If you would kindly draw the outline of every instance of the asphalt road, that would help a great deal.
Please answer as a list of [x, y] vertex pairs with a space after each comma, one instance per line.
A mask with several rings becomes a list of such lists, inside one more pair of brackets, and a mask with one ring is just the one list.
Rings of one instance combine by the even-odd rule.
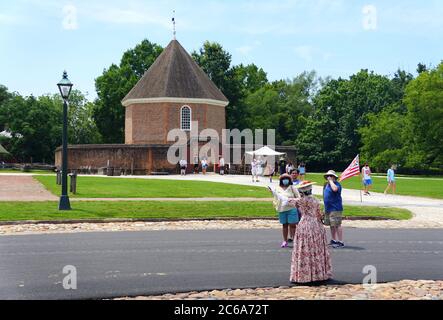
[[[289, 284], [289, 274], [291, 249], [279, 249], [280, 232], [276, 230], [220, 230], [216, 231], [168, 231], [89, 233], [46, 235], [0, 236], [0, 299], [90, 299], [215, 289], [272, 286], [285, 286]], [[443, 237], [441, 230], [396, 230], [346, 229], [345, 233], [347, 248], [332, 250], [335, 283], [361, 283], [364, 276], [362, 272], [365, 265], [376, 266], [378, 282], [384, 282], [404, 279], [443, 280]], [[67, 265], [75, 265], [77, 273], [77, 290], [67, 290], [63, 288], [63, 268]]]

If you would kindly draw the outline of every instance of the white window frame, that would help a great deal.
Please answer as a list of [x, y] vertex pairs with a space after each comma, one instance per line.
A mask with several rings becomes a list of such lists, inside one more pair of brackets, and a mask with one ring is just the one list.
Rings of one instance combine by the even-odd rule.
[[[180, 129], [183, 131], [191, 131], [192, 127], [192, 109], [191, 107], [187, 105], [183, 105], [180, 110]], [[183, 111], [186, 107], [189, 111], [189, 129], [184, 129], [183, 126]]]

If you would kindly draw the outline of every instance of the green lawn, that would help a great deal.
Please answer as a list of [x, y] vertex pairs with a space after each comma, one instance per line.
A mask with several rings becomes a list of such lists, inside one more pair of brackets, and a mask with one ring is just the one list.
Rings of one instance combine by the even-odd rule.
[[[405, 195], [443, 199], [443, 179], [433, 178], [409, 179], [406, 177], [398, 177], [397, 175], [396, 180], [397, 187], [396, 194], [401, 195]], [[387, 185], [386, 177], [376, 177], [372, 177], [373, 183], [372, 191], [376, 192], [383, 193]], [[359, 177], [353, 177], [342, 182], [343, 188], [354, 189], [363, 189], [363, 186]], [[325, 182], [323, 174], [318, 173], [308, 173], [305, 179], [317, 182], [321, 187]]]
[[[85, 198], [197, 198], [208, 197], [239, 198], [243, 197], [266, 198], [272, 197], [266, 188], [260, 187], [246, 186], [212, 182], [194, 181], [188, 181], [145, 179], [92, 177], [78, 176], [77, 187], [77, 194], [70, 197]], [[54, 176], [35, 176], [34, 178], [40, 182], [50, 191], [56, 195], [60, 195], [61, 186], [56, 185], [56, 180]]]
[[[150, 201], [124, 202], [97, 201], [93, 202], [71, 202], [72, 211], [58, 211], [58, 202], [2, 202], [0, 208], [0, 221], [37, 220], [95, 219], [118, 218], [131, 218], [135, 219], [148, 218], [174, 219], [193, 218], [220, 218], [273, 217], [277, 219], [277, 215], [274, 210], [271, 202], [186, 202], [182, 201], [166, 202]], [[345, 206], [345, 216], [358, 216], [383, 217], [401, 220], [411, 219], [412, 215], [409, 211], [403, 209], [353, 206]]]

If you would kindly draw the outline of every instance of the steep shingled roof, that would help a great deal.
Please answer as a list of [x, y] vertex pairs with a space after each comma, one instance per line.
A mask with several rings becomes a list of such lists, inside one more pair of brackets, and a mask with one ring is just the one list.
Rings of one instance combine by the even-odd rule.
[[214, 100], [228, 103], [228, 100], [180, 44], [177, 40], [172, 40], [162, 53], [146, 72], [140, 80], [121, 102], [124, 104], [129, 100], [138, 99], [161, 98], [180, 98], [201, 99]]

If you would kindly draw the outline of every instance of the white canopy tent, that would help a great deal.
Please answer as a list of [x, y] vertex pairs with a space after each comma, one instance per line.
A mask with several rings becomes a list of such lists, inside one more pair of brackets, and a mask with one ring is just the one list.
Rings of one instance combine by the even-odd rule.
[[284, 153], [278, 152], [268, 147], [269, 146], [265, 146], [257, 150], [253, 151], [245, 152], [248, 154], [254, 156], [280, 156], [286, 154]]

